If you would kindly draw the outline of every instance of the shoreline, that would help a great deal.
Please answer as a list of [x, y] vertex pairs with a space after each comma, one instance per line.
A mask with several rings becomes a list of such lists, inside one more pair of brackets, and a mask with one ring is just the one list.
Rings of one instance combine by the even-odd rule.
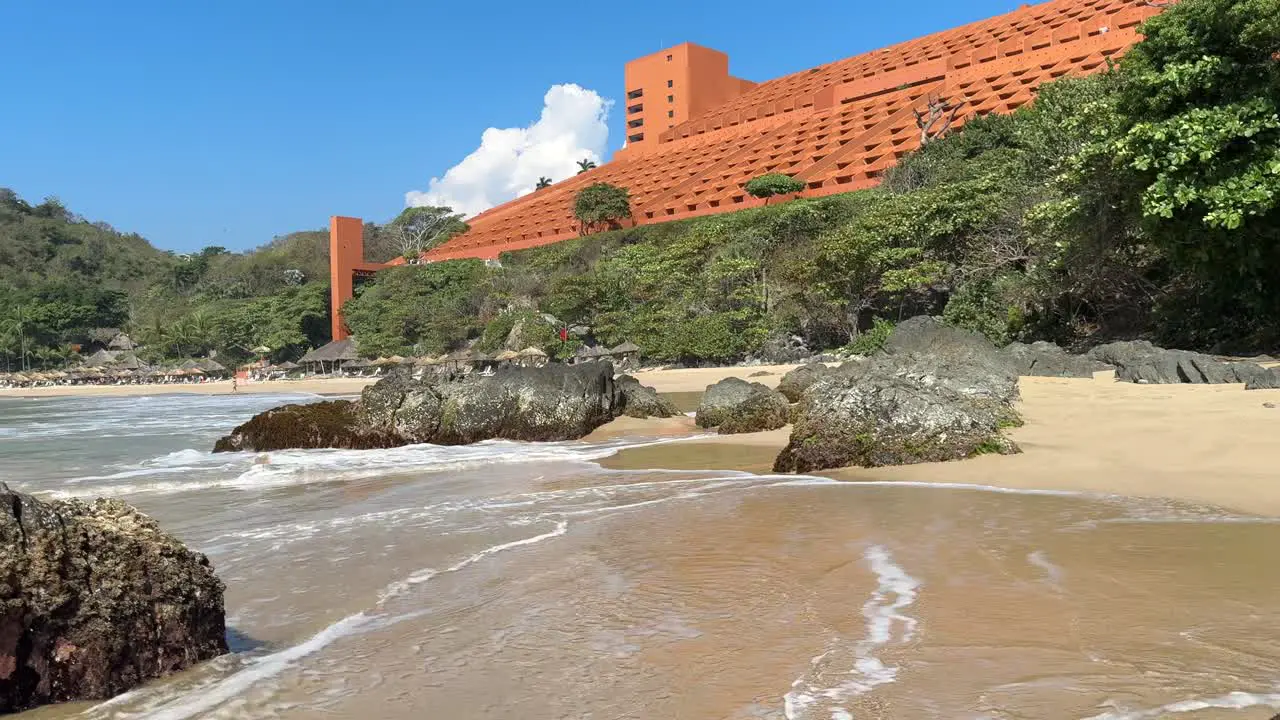
[[[202, 383], [172, 384], [77, 385], [23, 388], [0, 388], [0, 398], [87, 397], [123, 397], [184, 394], [201, 395], [233, 394], [231, 380], [219, 380]], [[738, 377], [776, 387], [782, 376], [798, 365], [773, 365], [712, 368], [646, 370], [632, 373], [637, 379], [663, 393], [701, 393], [706, 386], [730, 376]], [[381, 378], [366, 377], [362, 378], [312, 378], [295, 380], [245, 381], [239, 383], [235, 394], [285, 394], [354, 395]], [[766, 376], [748, 377], [758, 372], [768, 372]]]
[[[1031, 491], [1047, 491], [1169, 500], [1226, 509], [1254, 516], [1280, 517], [1280, 484], [1274, 480], [1280, 463], [1280, 444], [1274, 441], [1280, 426], [1280, 407], [1280, 390], [1245, 391], [1242, 385], [1140, 385], [1115, 381], [1110, 373], [1101, 373], [1094, 379], [1020, 378], [1022, 397], [1019, 407], [1027, 423], [1009, 434], [1024, 451], [1017, 455], [987, 455], [960, 461], [876, 468], [840, 468], [808, 474], [840, 481], [915, 484]], [[772, 474], [772, 459], [789, 440], [790, 428], [765, 433], [704, 437], [662, 446], [626, 449], [598, 462], [607, 469], [722, 470]]]
[[[1024, 452], [1011, 456], [987, 455], [961, 461], [878, 468], [841, 468], [809, 474], [841, 481], [947, 485], [1167, 499], [1280, 518], [1280, 483], [1273, 481], [1280, 463], [1280, 444], [1274, 441], [1280, 421], [1280, 390], [1245, 391], [1242, 385], [1141, 385], [1114, 381], [1113, 373], [1100, 373], [1092, 379], [1021, 377], [1019, 408], [1027, 423], [1008, 432]], [[789, 440], [790, 427], [764, 433], [718, 436], [696, 427], [691, 417], [682, 416], [663, 420], [618, 418], [583, 439], [597, 441], [627, 436], [688, 437], [685, 441], [623, 450], [598, 462], [607, 469], [738, 471], [772, 475], [772, 460]], [[774, 387], [794, 365], [646, 370], [633, 374], [644, 384], [687, 405], [710, 384], [728, 377], [738, 377]], [[0, 389], [0, 398], [83, 397], [123, 397], [157, 395], [231, 395], [230, 380], [187, 385], [86, 386]], [[355, 395], [378, 378], [319, 379], [241, 383], [236, 394], [305, 394], [323, 396]]]
[[348, 395], [359, 394], [364, 387], [374, 382], [379, 378], [327, 378], [323, 379], [281, 380], [250, 382], [241, 382], [233, 394], [231, 380], [223, 380], [186, 384], [147, 384], [59, 386], [28, 388], [0, 388], [0, 398], [32, 399], [54, 397], [134, 397], [164, 395], [252, 395], [275, 394]]

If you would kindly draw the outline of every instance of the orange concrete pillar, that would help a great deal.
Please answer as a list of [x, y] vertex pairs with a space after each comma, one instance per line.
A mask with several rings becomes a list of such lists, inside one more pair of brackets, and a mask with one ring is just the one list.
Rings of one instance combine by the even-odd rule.
[[331, 312], [331, 322], [332, 340], [337, 341], [347, 338], [350, 334], [344, 323], [341, 313], [342, 304], [353, 297], [353, 275], [357, 266], [363, 264], [363, 241], [362, 234], [363, 224], [360, 218], [332, 216], [330, 220]]

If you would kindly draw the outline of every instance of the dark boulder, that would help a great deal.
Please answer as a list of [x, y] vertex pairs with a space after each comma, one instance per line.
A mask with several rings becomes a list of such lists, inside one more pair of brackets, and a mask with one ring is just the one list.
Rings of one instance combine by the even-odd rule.
[[1276, 367], [1268, 368], [1263, 368], [1259, 365], [1257, 371], [1250, 374], [1246, 381], [1246, 390], [1276, 389], [1280, 389], [1280, 368]]
[[657, 418], [668, 418], [683, 415], [673, 402], [657, 393], [653, 388], [643, 385], [635, 378], [629, 375], [622, 375], [615, 379], [615, 386], [621, 397], [621, 405], [626, 416], [643, 419], [652, 417]]
[[[869, 467], [962, 459], [983, 453], [1018, 453], [1016, 445], [1002, 434], [1002, 429], [1022, 423], [1012, 403], [1018, 398], [1017, 375], [1007, 359], [981, 335], [941, 325], [929, 318], [916, 318], [900, 325], [886, 344], [885, 351], [864, 361], [847, 363], [812, 385], [804, 395], [789, 443], [775, 461], [775, 472], [805, 472], [843, 466]], [[894, 337], [905, 328], [904, 337]]]
[[0, 682], [0, 712], [13, 712], [49, 703], [110, 698], [148, 680], [161, 677], [226, 653], [223, 595], [225, 589], [204, 555], [190, 551], [146, 516], [118, 500], [47, 502], [13, 491], [0, 482]]
[[405, 443], [389, 433], [375, 431], [360, 424], [359, 405], [348, 401], [328, 401], [308, 404], [287, 405], [260, 413], [216, 442], [213, 452], [260, 451], [271, 451], [287, 449], [313, 449], [322, 448], [367, 449], [394, 447]]
[[611, 364], [598, 362], [571, 366], [555, 364], [539, 368], [506, 367], [489, 376], [475, 375], [460, 377], [447, 373], [428, 373], [420, 379], [400, 370], [365, 389], [359, 402], [336, 401], [283, 407], [263, 412], [218, 441], [214, 452], [250, 450], [261, 451], [295, 448], [377, 449], [417, 443], [466, 444], [491, 439], [550, 441], [578, 439], [622, 413], [622, 396], [615, 389]]
[[769, 364], [776, 365], [803, 362], [814, 354], [804, 339], [799, 336], [782, 333], [775, 333], [767, 337], [760, 347], [753, 354], [753, 358], [763, 364]]
[[1084, 355], [1072, 355], [1053, 343], [1038, 341], [1031, 344], [1013, 343], [1001, 350], [1020, 376], [1083, 378], [1092, 378], [1094, 372], [1105, 371], [1113, 369], [1111, 365]]
[[1189, 351], [1164, 349], [1145, 341], [1122, 341], [1096, 347], [1089, 352], [1089, 357], [1116, 367], [1116, 379], [1129, 382], [1156, 384], [1210, 384], [1243, 383], [1247, 385], [1264, 386], [1268, 382], [1265, 370], [1255, 363], [1243, 362], [1225, 362], [1208, 355]]
[[821, 363], [809, 363], [796, 368], [785, 374], [779, 384], [777, 390], [793, 403], [800, 401], [805, 391], [817, 382], [827, 376], [833, 374], [833, 369]]
[[790, 405], [785, 396], [759, 383], [751, 383], [739, 378], [730, 377], [708, 387], [703, 396], [696, 414], [696, 422], [699, 427], [707, 428], [716, 427], [720, 434], [738, 434], [777, 429], [786, 426], [790, 419]]
[[578, 439], [617, 417], [621, 411], [614, 384], [612, 364], [605, 362], [592, 362], [572, 366], [555, 364], [539, 368], [510, 367], [501, 369], [491, 377], [475, 376], [434, 387], [441, 399], [439, 428], [429, 442], [452, 445], [472, 443], [488, 439], [500, 439], [543, 442]]
[[[1012, 403], [1018, 399], [1017, 372], [1012, 362], [981, 334], [943, 324], [927, 316], [917, 316], [897, 326], [886, 342], [883, 354], [896, 359], [899, 369], [926, 384], [944, 384], [963, 394], [991, 398], [1003, 403]], [[837, 374], [864, 376], [868, 370], [855, 361], [841, 366]], [[881, 363], [871, 370], [882, 372], [885, 366]]]

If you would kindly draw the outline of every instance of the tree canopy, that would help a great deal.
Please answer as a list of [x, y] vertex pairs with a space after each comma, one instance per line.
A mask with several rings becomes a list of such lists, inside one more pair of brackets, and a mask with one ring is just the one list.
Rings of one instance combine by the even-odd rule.
[[802, 191], [805, 187], [805, 183], [788, 175], [777, 173], [768, 173], [754, 178], [746, 183], [745, 188], [746, 192], [754, 197], [764, 199], [767, 203], [769, 199], [775, 196], [796, 193]]
[[629, 191], [625, 188], [603, 182], [592, 184], [579, 192], [575, 199], [574, 214], [581, 224], [584, 234], [595, 228], [616, 226], [620, 220], [631, 217]]

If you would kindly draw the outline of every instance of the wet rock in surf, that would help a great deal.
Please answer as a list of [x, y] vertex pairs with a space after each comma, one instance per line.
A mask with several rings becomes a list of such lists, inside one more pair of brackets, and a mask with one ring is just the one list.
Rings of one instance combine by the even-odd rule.
[[466, 444], [494, 438], [527, 441], [557, 441], [578, 439], [617, 417], [622, 410], [615, 390], [612, 364], [605, 362], [593, 362], [572, 366], [554, 364], [538, 368], [506, 367], [490, 377], [471, 376], [463, 380], [433, 386], [441, 399], [439, 427], [430, 442], [442, 444]]
[[1070, 354], [1058, 345], [1042, 341], [1038, 341], [1031, 344], [1013, 343], [1005, 347], [1002, 352], [1013, 365], [1019, 375], [1031, 377], [1047, 377], [1092, 378], [1094, 372], [1105, 371], [1113, 369], [1112, 365], [1087, 356]]
[[1208, 355], [1189, 351], [1164, 349], [1145, 341], [1121, 341], [1095, 347], [1088, 353], [1088, 357], [1116, 367], [1116, 379], [1129, 382], [1156, 384], [1212, 384], [1243, 383], [1254, 389], [1272, 387], [1275, 380], [1267, 370], [1253, 362], [1225, 362]]
[[554, 365], [538, 368], [501, 368], [493, 376], [472, 375], [464, 377], [430, 374], [416, 379], [404, 370], [397, 371], [364, 390], [359, 402], [333, 402], [288, 406], [261, 413], [217, 442], [215, 452], [249, 450], [259, 451], [292, 448], [374, 449], [418, 443], [457, 445], [492, 439], [531, 441], [556, 441], [578, 439], [621, 414], [624, 400], [615, 387], [610, 363], [587, 363], [575, 366]]
[[620, 396], [624, 414], [629, 417], [644, 419], [649, 418], [668, 418], [683, 415], [672, 401], [659, 395], [655, 389], [643, 385], [635, 378], [629, 375], [622, 375], [615, 379], [615, 385]]
[[774, 470], [780, 472], [804, 472], [844, 466], [874, 467], [961, 459], [984, 453], [1017, 453], [1017, 446], [1002, 434], [1002, 429], [1022, 423], [1012, 404], [1018, 399], [1017, 376], [1007, 359], [981, 335], [941, 325], [929, 318], [916, 318], [901, 324], [887, 343], [885, 351], [860, 362], [848, 362], [810, 387], [803, 398], [788, 446], [776, 458]]
[[739, 378], [730, 377], [707, 387], [696, 413], [696, 422], [699, 427], [707, 428], [716, 427], [720, 434], [738, 434], [778, 429], [788, 424], [791, 412], [787, 398], [780, 393], [759, 383], [751, 383]]
[[792, 403], [800, 402], [805, 391], [824, 377], [832, 373], [833, 369], [822, 363], [809, 363], [796, 368], [785, 374], [779, 384], [777, 390], [785, 396]]
[[394, 447], [409, 442], [382, 430], [361, 425], [357, 404], [347, 401], [329, 401], [310, 404], [290, 405], [268, 410], [256, 416], [216, 442], [213, 452], [266, 451], [301, 448], [323, 448], [368, 449]]
[[223, 595], [224, 587], [205, 556], [189, 550], [145, 515], [118, 500], [45, 502], [13, 491], [0, 482], [0, 649], [0, 712], [12, 712], [54, 702], [106, 699], [147, 681], [226, 653]]

